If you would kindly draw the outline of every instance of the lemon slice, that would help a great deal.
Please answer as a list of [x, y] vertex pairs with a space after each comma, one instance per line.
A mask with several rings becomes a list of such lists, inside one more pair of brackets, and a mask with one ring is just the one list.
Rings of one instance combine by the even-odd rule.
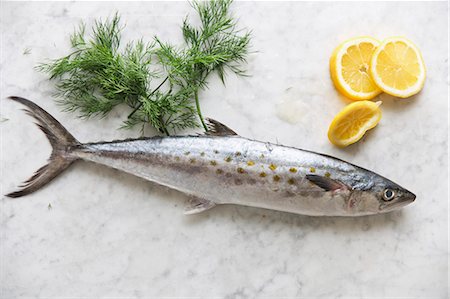
[[365, 132], [377, 125], [381, 118], [381, 111], [379, 107], [381, 101], [375, 103], [370, 101], [359, 101], [350, 104], [343, 109], [336, 115], [331, 124], [328, 131], [328, 139], [334, 144], [340, 147], [344, 147], [354, 143], [361, 139]]
[[330, 59], [330, 72], [332, 80], [337, 89], [344, 95], [353, 100], [367, 100], [375, 97], [382, 92], [380, 88], [373, 81], [369, 73], [370, 63], [373, 53], [379, 44], [379, 41], [370, 37], [357, 37], [343, 43], [335, 49]]
[[412, 42], [402, 37], [395, 37], [384, 40], [381, 44], [374, 52], [371, 62], [371, 66], [370, 71], [373, 79], [377, 85], [385, 92], [398, 97], [405, 98], [413, 95], [419, 92], [423, 87], [425, 81], [426, 73], [425, 66], [420, 52]]

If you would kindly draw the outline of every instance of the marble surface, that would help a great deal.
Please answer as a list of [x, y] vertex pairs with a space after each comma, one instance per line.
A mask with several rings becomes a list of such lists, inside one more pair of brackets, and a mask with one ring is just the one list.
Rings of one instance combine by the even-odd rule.
[[[370, 297], [448, 298], [448, 61], [447, 2], [386, 3], [280, 2], [238, 2], [233, 5], [233, 11], [239, 18], [239, 24], [253, 30], [252, 53], [248, 66], [249, 78], [239, 78], [229, 75], [226, 89], [213, 77], [209, 89], [201, 93], [204, 114], [222, 121], [244, 136], [324, 152], [353, 162], [387, 176], [417, 194], [416, 202], [400, 211], [385, 215], [357, 218], [316, 218], [247, 207], [221, 206], [200, 215], [187, 217], [182, 214], [187, 197], [181, 194], [114, 170], [80, 162], [39, 192], [20, 199], [1, 198], [1, 298], [100, 298], [212, 297], [241, 298], [253, 297], [328, 298]], [[32, 69], [42, 59], [60, 57], [68, 52], [68, 34], [83, 19], [90, 25], [95, 18], [108, 16], [118, 10], [127, 24], [123, 39], [150, 38], [155, 34], [166, 40], [181, 43], [180, 25], [182, 18], [193, 11], [187, 2], [151, 3], [64, 2], [58, 3], [3, 2], [1, 9], [1, 170], [1, 195], [13, 189], [46, 161], [51, 148], [42, 134], [16, 104], [2, 100], [8, 95], [19, 95], [34, 100], [57, 118], [81, 141], [107, 140], [140, 136], [138, 131], [115, 130], [129, 111], [119, 108], [105, 119], [82, 120], [60, 110], [51, 97], [53, 89], [45, 76]], [[328, 59], [334, 47], [347, 38], [369, 34], [380, 39], [391, 36], [406, 35], [422, 49], [428, 73], [425, 89], [418, 95], [406, 100], [398, 100], [384, 94], [377, 98], [382, 101], [383, 120], [361, 142], [343, 150], [332, 147], [326, 137], [327, 128], [333, 116], [347, 103], [333, 88], [328, 72]]]

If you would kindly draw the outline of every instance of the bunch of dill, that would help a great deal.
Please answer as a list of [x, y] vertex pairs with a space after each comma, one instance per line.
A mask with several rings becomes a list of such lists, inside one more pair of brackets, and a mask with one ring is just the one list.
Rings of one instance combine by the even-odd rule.
[[223, 82], [226, 69], [243, 76], [244, 72], [239, 66], [246, 61], [251, 33], [236, 29], [236, 23], [228, 11], [233, 0], [215, 0], [204, 2], [193, 2], [192, 5], [199, 15], [201, 24], [198, 28], [190, 24], [187, 18], [183, 21], [182, 32], [186, 45], [178, 47], [162, 41], [156, 36], [151, 43], [145, 43], [141, 40], [127, 44], [122, 51], [121, 46], [121, 34], [120, 19], [117, 14], [110, 20], [95, 22], [90, 39], [86, 39], [85, 24], [81, 26], [71, 37], [73, 52], [62, 58], [41, 64], [36, 68], [49, 74], [51, 79], [57, 80], [56, 86], [58, 102], [68, 111], [77, 111], [83, 118], [97, 115], [104, 116], [119, 104], [126, 104], [132, 109], [123, 126], [129, 128], [139, 124], [149, 124], [159, 131], [168, 135], [181, 129], [198, 127], [198, 119], [207, 131], [201, 112], [199, 102], [199, 92], [207, 86], [207, 77], [215, 71]]

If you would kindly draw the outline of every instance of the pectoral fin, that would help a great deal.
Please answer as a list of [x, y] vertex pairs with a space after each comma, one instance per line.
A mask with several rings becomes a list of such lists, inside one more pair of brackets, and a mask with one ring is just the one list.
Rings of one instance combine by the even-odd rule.
[[308, 180], [326, 191], [351, 190], [350, 189], [352, 188], [350, 188], [345, 184], [339, 181], [317, 175], [305, 175]]
[[210, 209], [216, 206], [214, 202], [207, 200], [195, 197], [193, 197], [189, 202], [190, 206], [186, 208], [185, 212], [183, 213], [186, 215], [190, 215], [197, 214]]

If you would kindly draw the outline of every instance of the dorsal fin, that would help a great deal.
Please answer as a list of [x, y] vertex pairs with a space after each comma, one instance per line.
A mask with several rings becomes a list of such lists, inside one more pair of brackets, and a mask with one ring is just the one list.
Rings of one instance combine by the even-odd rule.
[[206, 119], [208, 130], [205, 134], [207, 135], [214, 136], [223, 136], [238, 135], [238, 134], [225, 125], [215, 120], [210, 118], [206, 118]]
[[317, 175], [306, 175], [306, 178], [313, 183], [326, 191], [348, 190], [350, 190], [350, 188], [345, 184], [339, 181]]

